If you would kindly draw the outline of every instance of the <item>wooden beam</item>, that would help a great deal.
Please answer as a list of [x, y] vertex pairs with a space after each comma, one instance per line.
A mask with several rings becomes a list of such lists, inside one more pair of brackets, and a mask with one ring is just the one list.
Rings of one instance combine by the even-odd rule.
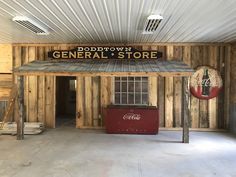
[[183, 80], [183, 94], [181, 95], [183, 95], [182, 99], [183, 97], [182, 107], [183, 111], [182, 109], [182, 117], [183, 121], [182, 119], [183, 131], [183, 135], [182, 139], [183, 143], [189, 143], [189, 129], [190, 123], [189, 119], [190, 121], [189, 106], [190, 105], [189, 102], [190, 98], [189, 87], [189, 82], [188, 84], [189, 79], [188, 77], [184, 77]]
[[24, 120], [25, 116], [24, 103], [24, 77], [22, 76], [18, 76], [19, 89], [18, 96], [18, 105], [17, 103], [19, 110], [18, 108], [19, 114], [19, 116], [17, 120], [17, 140], [23, 140], [24, 138]]

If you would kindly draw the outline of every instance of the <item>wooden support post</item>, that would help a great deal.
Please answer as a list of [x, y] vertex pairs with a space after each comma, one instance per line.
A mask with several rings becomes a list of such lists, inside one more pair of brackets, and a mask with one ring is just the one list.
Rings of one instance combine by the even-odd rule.
[[183, 143], [189, 143], [189, 132], [190, 120], [189, 107], [190, 103], [189, 105], [190, 98], [189, 87], [189, 79], [188, 77], [184, 77], [183, 80], [183, 92], [182, 96], [183, 94], [182, 101], [183, 99], [182, 104], [183, 104], [182, 107], [182, 118], [183, 134]]
[[24, 106], [24, 81], [23, 76], [18, 76], [19, 89], [18, 92], [18, 110], [16, 109], [18, 112], [19, 110], [19, 115], [17, 119], [17, 140], [23, 140], [24, 138], [24, 121], [25, 115], [24, 111], [25, 113]]

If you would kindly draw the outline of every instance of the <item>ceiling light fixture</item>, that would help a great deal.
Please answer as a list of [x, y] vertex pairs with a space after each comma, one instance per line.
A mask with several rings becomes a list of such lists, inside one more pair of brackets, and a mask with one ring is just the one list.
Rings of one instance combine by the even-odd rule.
[[34, 33], [36, 33], [38, 35], [47, 35], [49, 34], [48, 30], [43, 27], [42, 26], [31, 19], [27, 18], [29, 17], [21, 16], [17, 16], [12, 19], [12, 20], [18, 24], [26, 28]]
[[164, 18], [160, 15], [152, 15], [148, 16], [145, 22], [144, 28], [143, 30], [143, 34], [153, 34], [157, 29], [160, 23], [163, 19]]

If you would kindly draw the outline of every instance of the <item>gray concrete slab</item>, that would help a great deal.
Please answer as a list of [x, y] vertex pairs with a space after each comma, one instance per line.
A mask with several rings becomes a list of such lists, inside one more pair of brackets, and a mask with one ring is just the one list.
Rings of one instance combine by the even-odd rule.
[[66, 127], [47, 131], [40, 135], [31, 135], [25, 136], [25, 140], [21, 141], [14, 140], [17, 137], [5, 135], [0, 136], [0, 177], [236, 177], [236, 137], [228, 133], [223, 132], [219, 133], [213, 132], [190, 132], [190, 144], [183, 144], [180, 142], [182, 137], [182, 132], [170, 131], [162, 131], [157, 135], [128, 135], [106, 134], [102, 131], [96, 130], [80, 130], [72, 128], [64, 128]]

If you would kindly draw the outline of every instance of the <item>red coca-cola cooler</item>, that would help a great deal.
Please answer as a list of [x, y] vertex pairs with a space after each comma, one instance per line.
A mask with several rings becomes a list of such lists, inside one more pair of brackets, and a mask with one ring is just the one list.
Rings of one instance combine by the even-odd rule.
[[105, 125], [107, 134], [108, 133], [130, 134], [157, 134], [159, 129], [159, 118], [158, 109], [157, 107], [149, 106], [118, 106], [111, 105], [104, 109]]

